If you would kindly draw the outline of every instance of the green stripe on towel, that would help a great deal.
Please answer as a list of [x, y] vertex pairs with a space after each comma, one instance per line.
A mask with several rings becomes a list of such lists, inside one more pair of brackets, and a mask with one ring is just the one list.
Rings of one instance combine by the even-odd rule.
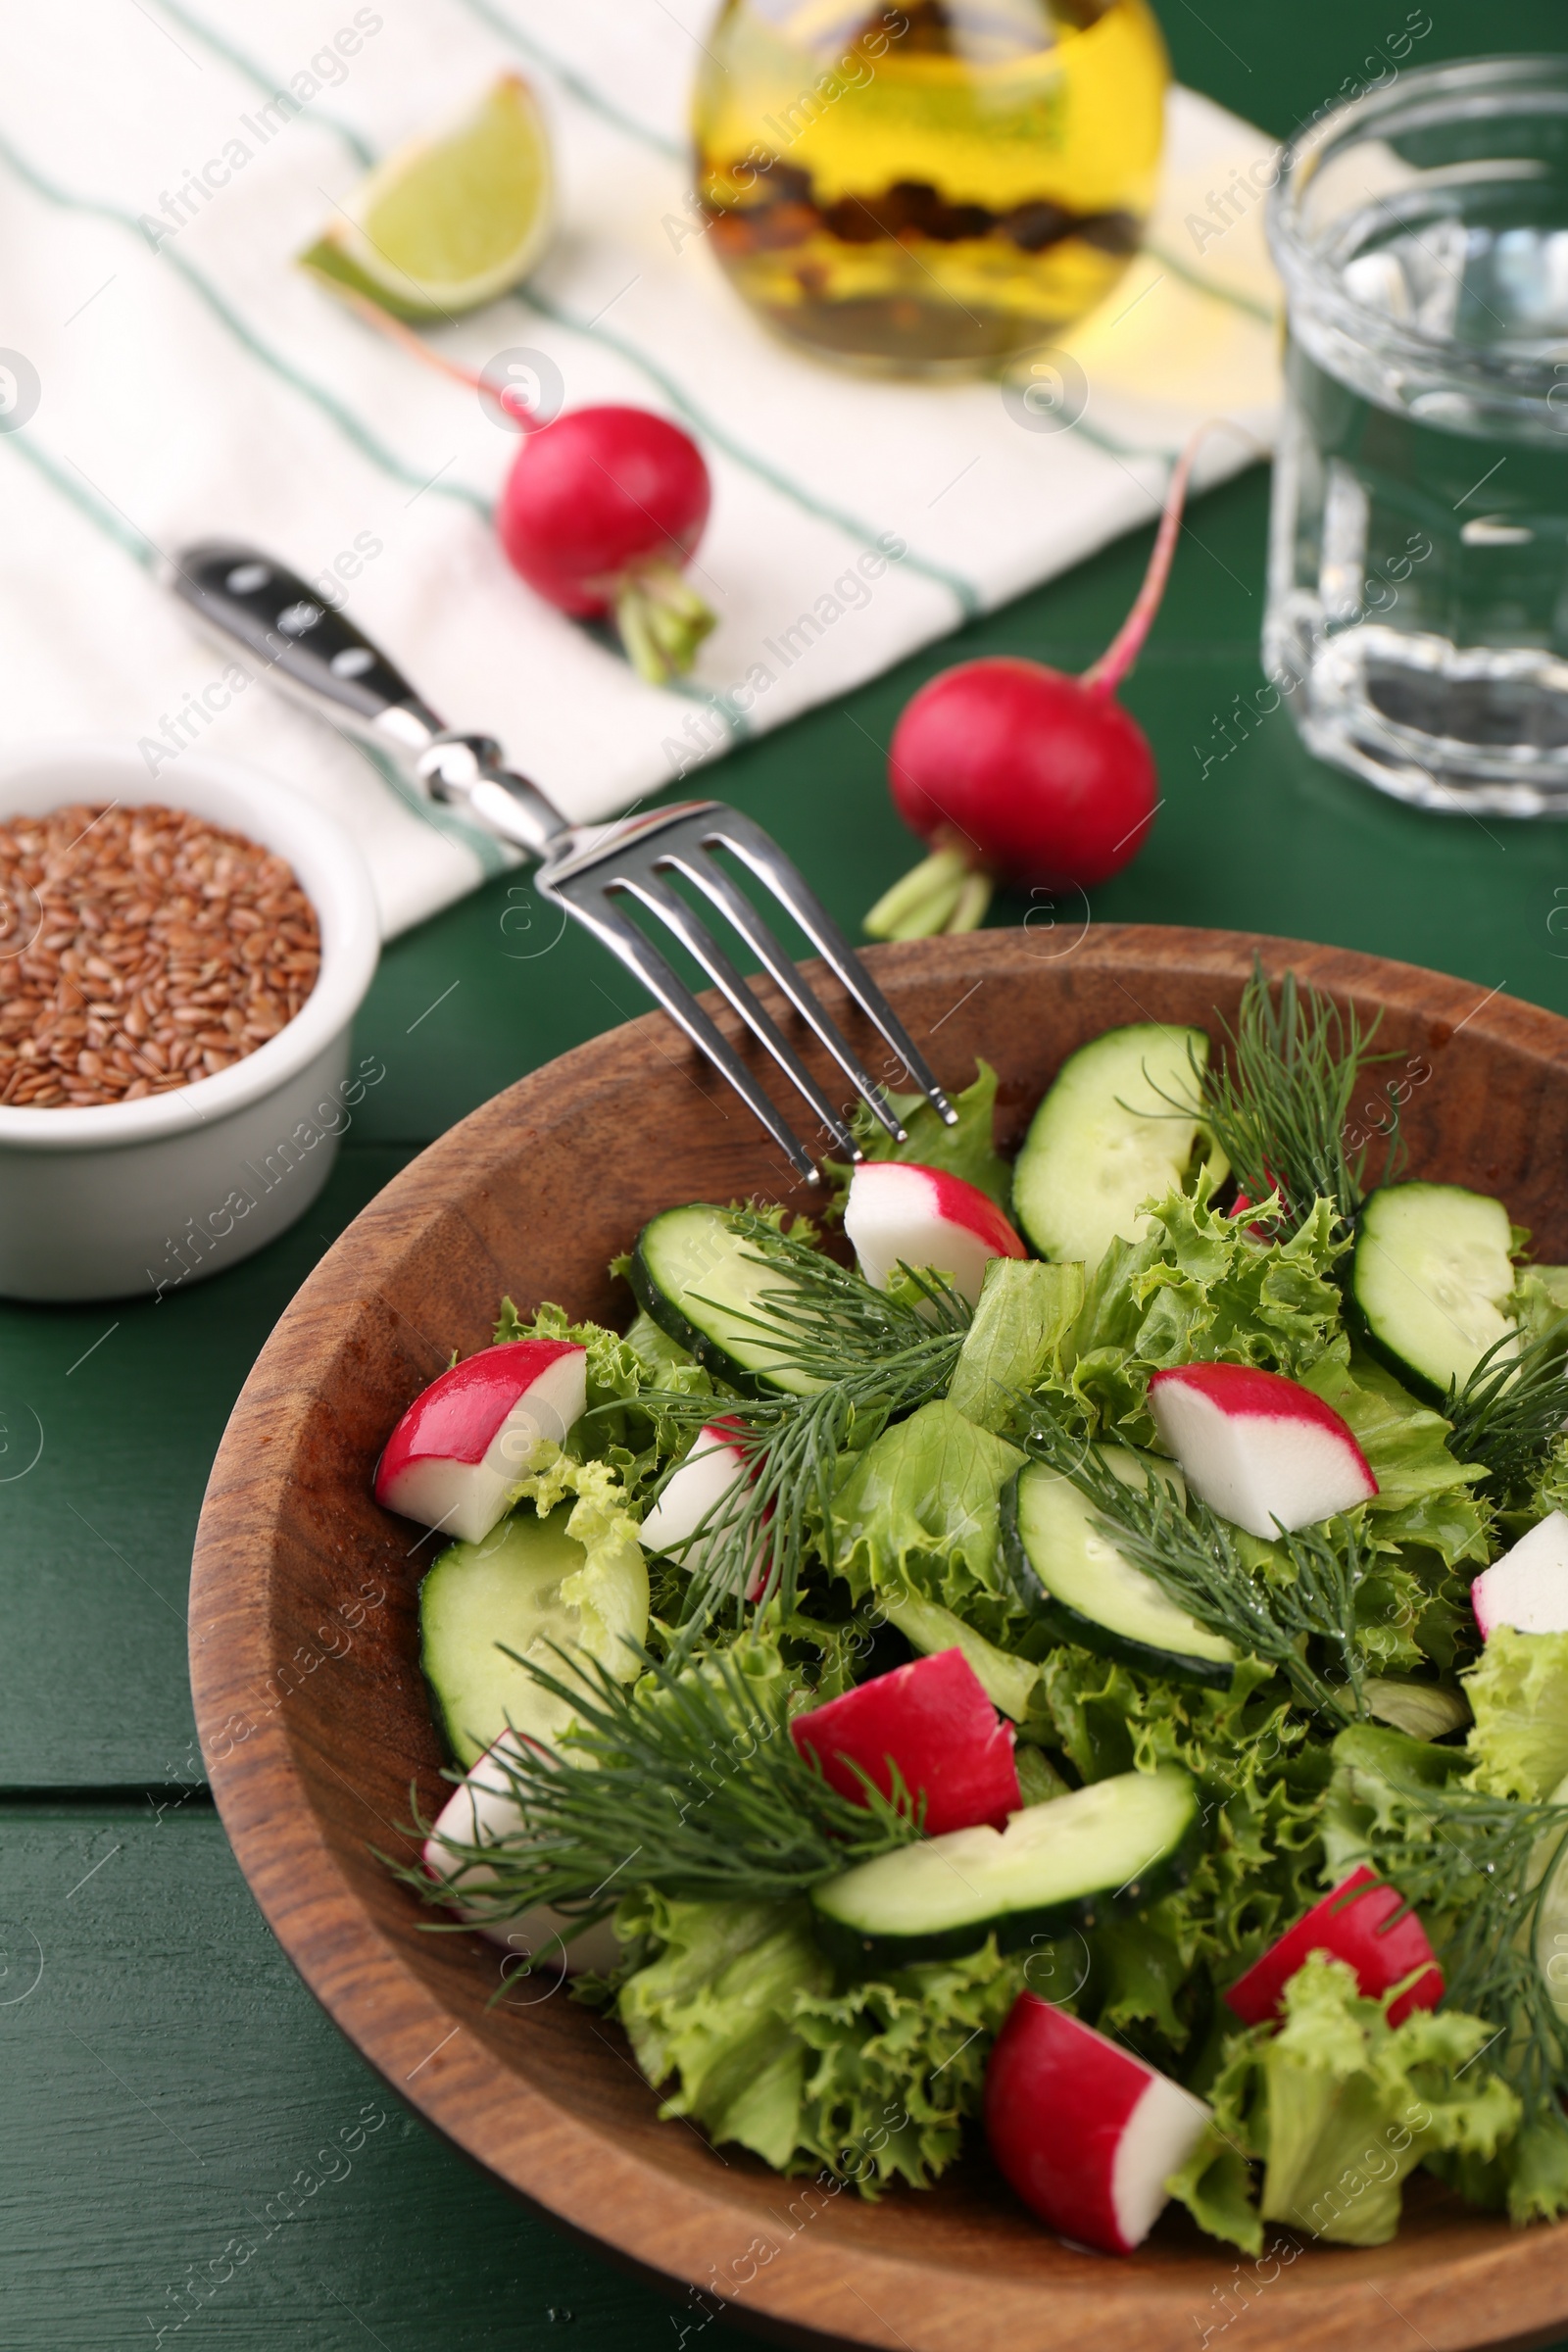
[[[470, 508], [488, 521], [491, 511], [490, 501], [466, 484], [424, 479], [388, 450], [340, 399], [270, 348], [231, 307], [200, 270], [176, 252], [166, 247], [157, 257], [177, 272], [238, 343], [266, 368], [316, 407], [364, 457], [393, 478], [420, 492], [428, 488]], [[0, 159], [32, 191], [57, 208], [105, 220], [136, 236], [145, 247], [152, 244], [136, 216], [117, 206], [66, 190], [44, 176], [1, 134]]]
[[[174, 0], [158, 0], [165, 13], [225, 62], [269, 100], [290, 96], [285, 84], [269, 77], [263, 70], [216, 28]], [[307, 119], [337, 136], [363, 166], [368, 168], [375, 161], [373, 153], [347, 122], [311, 103]], [[300, 103], [293, 101], [296, 113], [307, 111]]]
[[550, 74], [567, 92], [598, 117], [647, 148], [677, 162], [687, 161], [687, 148], [629, 117], [573, 69], [559, 60], [486, 0], [464, 0], [472, 14], [524, 56]]

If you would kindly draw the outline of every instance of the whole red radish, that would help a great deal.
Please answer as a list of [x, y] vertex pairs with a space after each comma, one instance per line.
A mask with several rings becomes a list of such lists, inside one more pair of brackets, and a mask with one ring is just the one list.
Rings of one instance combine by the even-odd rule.
[[1114, 697], [1142, 648], [1165, 588], [1199, 433], [1173, 470], [1163, 516], [1142, 588], [1125, 623], [1101, 660], [1079, 677], [1016, 656], [984, 658], [945, 670], [918, 691], [900, 716], [889, 750], [890, 788], [900, 814], [931, 847], [932, 855], [886, 893], [864, 919], [868, 935], [892, 939], [975, 929], [984, 918], [995, 881], [1020, 888], [1098, 885], [1124, 866], [1143, 847], [1158, 804], [1155, 764], [1147, 737]]
[[498, 505], [495, 528], [510, 563], [539, 595], [575, 618], [598, 618], [612, 613], [629, 657], [640, 673], [658, 683], [687, 667], [715, 618], [681, 574], [706, 526], [711, 488], [703, 455], [685, 431], [650, 411], [609, 404], [574, 410], [525, 433]]
[[428, 368], [470, 388], [490, 415], [515, 427], [524, 436], [496, 509], [496, 531], [508, 560], [536, 593], [574, 618], [613, 616], [628, 657], [641, 675], [658, 684], [690, 668], [697, 647], [714, 625], [714, 616], [681, 574], [707, 523], [712, 488], [703, 455], [687, 433], [652, 412], [621, 405], [593, 406], [540, 421], [511, 387], [501, 387], [441, 355], [402, 321], [354, 287], [335, 282], [332, 290], [374, 328]]

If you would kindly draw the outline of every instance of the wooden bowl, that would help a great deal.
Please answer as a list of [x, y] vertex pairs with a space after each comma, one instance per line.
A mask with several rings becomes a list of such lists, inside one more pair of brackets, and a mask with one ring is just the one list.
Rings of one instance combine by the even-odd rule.
[[[1466, 2208], [1424, 2175], [1411, 2183], [1398, 2240], [1370, 2252], [1285, 2241], [1256, 2266], [1200, 2235], [1172, 2208], [1132, 2260], [1103, 2259], [1058, 2241], [1023, 2212], [977, 2150], [931, 2193], [892, 2192], [876, 2204], [774, 2175], [734, 2147], [715, 2153], [689, 2125], [662, 2122], [616, 2027], [524, 1978], [495, 2007], [499, 1953], [473, 1936], [420, 1933], [418, 1908], [369, 1849], [401, 1850], [412, 1778], [427, 1810], [445, 1793], [416, 1655], [416, 1589], [427, 1553], [370, 1500], [371, 1468], [400, 1410], [451, 1356], [486, 1345], [501, 1295], [610, 1321], [629, 1311], [606, 1265], [655, 1210], [691, 1199], [793, 1195], [777, 1150], [657, 1014], [580, 1048], [489, 1102], [430, 1148], [359, 1217], [307, 1282], [269, 1341], [236, 1406], [214, 1468], [197, 1541], [190, 1607], [192, 1678], [203, 1747], [222, 1820], [259, 1903], [307, 1983], [364, 2056], [450, 2140], [548, 2213], [674, 2290], [695, 2283], [769, 2333], [931, 2352], [1021, 2352], [1078, 2343], [1105, 2352], [1193, 2352], [1245, 2317], [1248, 2352], [1382, 2344], [1396, 2351], [1547, 2341], [1568, 2328], [1568, 2226], [1518, 2230]], [[1375, 1074], [1399, 1081], [1415, 1170], [1501, 1195], [1547, 1260], [1568, 1261], [1568, 1021], [1469, 984], [1362, 955], [1227, 933], [1106, 925], [1072, 941], [1015, 930], [883, 949], [869, 958], [903, 1018], [954, 1086], [983, 1054], [1001, 1070], [1000, 1140], [1010, 1148], [1065, 1054], [1107, 1027], [1145, 1018], [1202, 1024], [1233, 1013], [1255, 948], [1384, 1021], [1379, 1043], [1408, 1057]]]

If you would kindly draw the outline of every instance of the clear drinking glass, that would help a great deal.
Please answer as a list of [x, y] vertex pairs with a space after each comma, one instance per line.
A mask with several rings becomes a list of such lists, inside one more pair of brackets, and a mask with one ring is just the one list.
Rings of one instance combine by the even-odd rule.
[[1433, 808], [1568, 814], [1568, 57], [1516, 55], [1403, 72], [1305, 129], [1287, 151], [1271, 208], [1270, 240], [1287, 288], [1286, 415], [1275, 475], [1264, 661], [1311, 750], [1396, 796]]

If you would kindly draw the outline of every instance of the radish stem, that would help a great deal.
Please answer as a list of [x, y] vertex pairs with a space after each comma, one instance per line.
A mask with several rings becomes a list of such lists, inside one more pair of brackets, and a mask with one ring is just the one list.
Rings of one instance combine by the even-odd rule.
[[967, 852], [951, 842], [935, 852], [893, 885], [866, 915], [863, 927], [870, 937], [890, 940], [967, 932], [979, 928], [992, 897], [991, 877], [972, 866]]
[[1162, 517], [1142, 586], [1126, 618], [1105, 652], [1079, 676], [1083, 690], [1102, 696], [1113, 694], [1135, 665], [1163, 597], [1182, 521], [1191, 471], [1200, 447], [1211, 432], [1226, 429], [1252, 440], [1247, 429], [1224, 417], [1211, 417], [1200, 424], [1189, 438], [1178, 459], [1168, 482]]
[[357, 313], [364, 321], [423, 365], [482, 396], [491, 398], [525, 433], [539, 429], [540, 420], [508, 396], [510, 388], [493, 390], [480, 375], [444, 357], [408, 325], [358, 289], [318, 271], [334, 295]]

